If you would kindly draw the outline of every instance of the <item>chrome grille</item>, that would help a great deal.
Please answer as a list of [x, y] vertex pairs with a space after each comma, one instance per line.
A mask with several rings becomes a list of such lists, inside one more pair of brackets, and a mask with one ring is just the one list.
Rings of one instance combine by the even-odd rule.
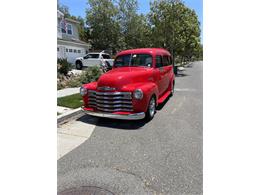
[[131, 92], [99, 92], [91, 90], [89, 90], [88, 93], [88, 103], [89, 107], [92, 107], [97, 109], [97, 110], [110, 112], [121, 111], [133, 111], [132, 102], [132, 96]]

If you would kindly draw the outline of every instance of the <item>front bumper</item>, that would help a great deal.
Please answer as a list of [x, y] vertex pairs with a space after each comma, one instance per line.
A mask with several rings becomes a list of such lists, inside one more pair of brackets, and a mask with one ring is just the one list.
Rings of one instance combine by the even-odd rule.
[[145, 118], [145, 113], [143, 112], [131, 114], [115, 114], [111, 113], [97, 112], [92, 111], [88, 110], [85, 110], [83, 106], [82, 108], [82, 112], [83, 110], [86, 114], [99, 117], [111, 118], [115, 119], [130, 120], [140, 120], [144, 118]]

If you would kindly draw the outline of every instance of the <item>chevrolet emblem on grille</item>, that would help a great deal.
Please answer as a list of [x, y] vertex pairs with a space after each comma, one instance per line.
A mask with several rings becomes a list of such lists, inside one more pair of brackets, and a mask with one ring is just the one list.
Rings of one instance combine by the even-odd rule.
[[98, 90], [105, 91], [112, 91], [117, 89], [112, 87], [106, 86], [102, 86], [104, 87], [98, 87]]

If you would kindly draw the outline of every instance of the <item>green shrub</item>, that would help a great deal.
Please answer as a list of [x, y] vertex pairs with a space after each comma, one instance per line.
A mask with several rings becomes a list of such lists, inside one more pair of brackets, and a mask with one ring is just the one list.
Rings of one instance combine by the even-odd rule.
[[79, 81], [83, 84], [92, 82], [97, 81], [99, 77], [100, 77], [102, 73], [99, 67], [97, 66], [92, 66], [94, 67], [90, 67], [85, 70], [80, 76]]
[[60, 90], [64, 88], [65, 86], [61, 83], [57, 83], [57, 90]]
[[62, 76], [62, 75], [58, 73], [58, 77], [59, 81], [57, 82], [57, 86], [58, 90], [68, 87], [79, 87], [83, 84], [92, 82], [97, 81], [100, 76], [102, 73], [102, 72], [98, 66], [93, 66], [95, 67], [90, 67], [83, 71], [81, 75], [79, 76], [70, 77], [66, 80], [64, 80], [65, 76]]
[[71, 70], [72, 66], [72, 64], [71, 64], [66, 60], [68, 59], [63, 59], [59, 58], [58, 60], [57, 58], [57, 72], [64, 75], [67, 75], [70, 70]]
[[77, 78], [74, 78], [68, 81], [67, 83], [67, 87], [73, 87], [71, 88], [76, 87], [80, 87], [82, 84], [80, 81], [79, 77], [75, 77]]

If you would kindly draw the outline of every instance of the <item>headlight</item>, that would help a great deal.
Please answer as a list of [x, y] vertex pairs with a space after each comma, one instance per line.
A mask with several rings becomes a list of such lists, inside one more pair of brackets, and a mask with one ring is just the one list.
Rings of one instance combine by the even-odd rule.
[[139, 100], [143, 98], [143, 93], [141, 89], [136, 89], [133, 94], [134, 98]]
[[81, 96], [83, 96], [87, 94], [87, 89], [83, 87], [80, 87], [80, 92]]

